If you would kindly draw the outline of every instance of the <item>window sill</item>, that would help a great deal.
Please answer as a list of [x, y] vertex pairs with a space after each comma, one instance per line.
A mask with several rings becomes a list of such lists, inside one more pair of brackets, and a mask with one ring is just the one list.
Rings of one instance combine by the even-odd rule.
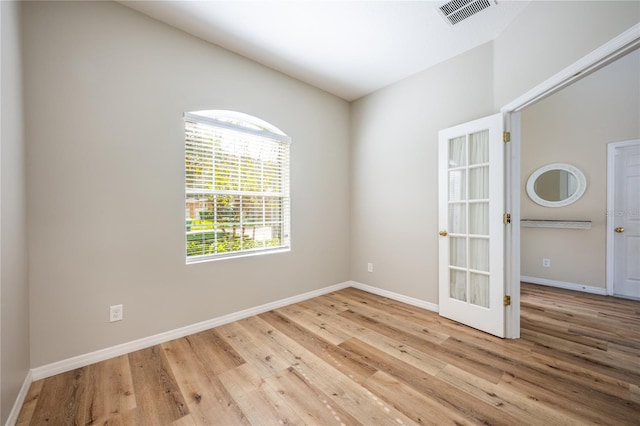
[[196, 258], [186, 258], [186, 264], [188, 265], [208, 262], [242, 258], [259, 256], [271, 254], [284, 253], [291, 251], [290, 247], [280, 247], [278, 248], [252, 251], [235, 253], [226, 254], [222, 254], [204, 256], [200, 256]]

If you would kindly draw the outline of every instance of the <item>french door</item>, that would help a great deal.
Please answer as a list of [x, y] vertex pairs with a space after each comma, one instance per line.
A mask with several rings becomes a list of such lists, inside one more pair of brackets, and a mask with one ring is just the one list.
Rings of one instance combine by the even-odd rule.
[[439, 131], [439, 311], [440, 315], [500, 337], [505, 337], [504, 278], [504, 163], [503, 118], [501, 113]]

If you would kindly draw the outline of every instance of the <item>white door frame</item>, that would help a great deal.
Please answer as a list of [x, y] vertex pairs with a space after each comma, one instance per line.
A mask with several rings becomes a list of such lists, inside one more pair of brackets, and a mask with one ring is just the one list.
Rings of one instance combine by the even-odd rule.
[[510, 338], [520, 338], [520, 198], [521, 194], [520, 175], [521, 171], [520, 160], [521, 141], [520, 136], [520, 112], [512, 112], [503, 114], [505, 122], [504, 127], [511, 135], [511, 142], [506, 144], [505, 149], [505, 211], [511, 213], [511, 224], [506, 226], [505, 233], [505, 295], [511, 296], [511, 305], [506, 308], [505, 315], [505, 337]]
[[640, 143], [638, 139], [624, 141], [607, 143], [607, 209], [606, 238], [606, 295], [614, 295], [614, 243], [615, 235], [614, 230], [615, 222], [611, 216], [615, 217], [614, 193], [615, 195], [615, 166], [614, 162], [615, 156], [615, 149], [624, 147], [636, 145]]
[[506, 207], [511, 214], [511, 229], [505, 233], [505, 294], [511, 295], [511, 305], [505, 312], [506, 338], [520, 338], [520, 179], [520, 149], [521, 145], [520, 132], [520, 111], [581, 79], [636, 49], [640, 48], [640, 22], [595, 50], [501, 108], [500, 111], [505, 115], [505, 129], [511, 133], [511, 142], [507, 144], [505, 160], [506, 166], [505, 176], [506, 180]]

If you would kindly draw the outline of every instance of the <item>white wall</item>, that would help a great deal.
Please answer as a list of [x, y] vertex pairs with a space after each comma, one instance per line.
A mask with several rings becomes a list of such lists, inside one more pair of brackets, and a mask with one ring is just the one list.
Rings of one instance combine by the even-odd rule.
[[[25, 96], [28, 150], [28, 220], [30, 229], [31, 339], [32, 368], [68, 358], [346, 281], [349, 277], [348, 172], [349, 103], [191, 36], [113, 2], [25, 3]], [[186, 265], [184, 257], [184, 138], [183, 111], [226, 109], [244, 112], [268, 121], [291, 136], [292, 251], [288, 253]], [[124, 322], [108, 323], [108, 306], [124, 303]]]
[[5, 423], [30, 367], [29, 358], [29, 304], [25, 173], [25, 143], [23, 133], [22, 73], [21, 59], [20, 8], [16, 2], [1, 1], [0, 5], [1, 25], [1, 63], [0, 172], [0, 302], [0, 356], [1, 362], [0, 373], [0, 425]]
[[[570, 230], [523, 228], [521, 236], [521, 273], [525, 276], [597, 287], [606, 288], [606, 271], [607, 143], [640, 138], [640, 51], [635, 51], [558, 93], [522, 111], [521, 200], [521, 217], [532, 219], [585, 220], [592, 221], [592, 230]], [[587, 190], [581, 199], [571, 205], [560, 208], [548, 208], [537, 205], [526, 195], [526, 182], [530, 174], [543, 165], [556, 162], [570, 163], [582, 170], [587, 179]], [[551, 268], [542, 268], [542, 258], [551, 258]]]
[[507, 27], [494, 42], [494, 105], [497, 110], [516, 98], [578, 60], [640, 21], [640, 1], [536, 1], [531, 2], [518, 18]]
[[[492, 112], [492, 45], [485, 44], [464, 54], [356, 101], [352, 106], [352, 156], [351, 177], [352, 181], [351, 228], [351, 276], [353, 280], [437, 304], [438, 227], [438, 130], [487, 115]], [[367, 273], [367, 262], [374, 263], [374, 273]]]

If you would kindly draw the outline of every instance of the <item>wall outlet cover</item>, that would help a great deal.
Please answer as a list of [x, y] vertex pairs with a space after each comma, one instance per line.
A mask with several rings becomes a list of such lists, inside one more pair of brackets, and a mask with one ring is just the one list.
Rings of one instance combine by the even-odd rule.
[[110, 306], [110, 317], [109, 321], [112, 322], [119, 321], [123, 320], [123, 304], [118, 304], [120, 305], [116, 305]]

